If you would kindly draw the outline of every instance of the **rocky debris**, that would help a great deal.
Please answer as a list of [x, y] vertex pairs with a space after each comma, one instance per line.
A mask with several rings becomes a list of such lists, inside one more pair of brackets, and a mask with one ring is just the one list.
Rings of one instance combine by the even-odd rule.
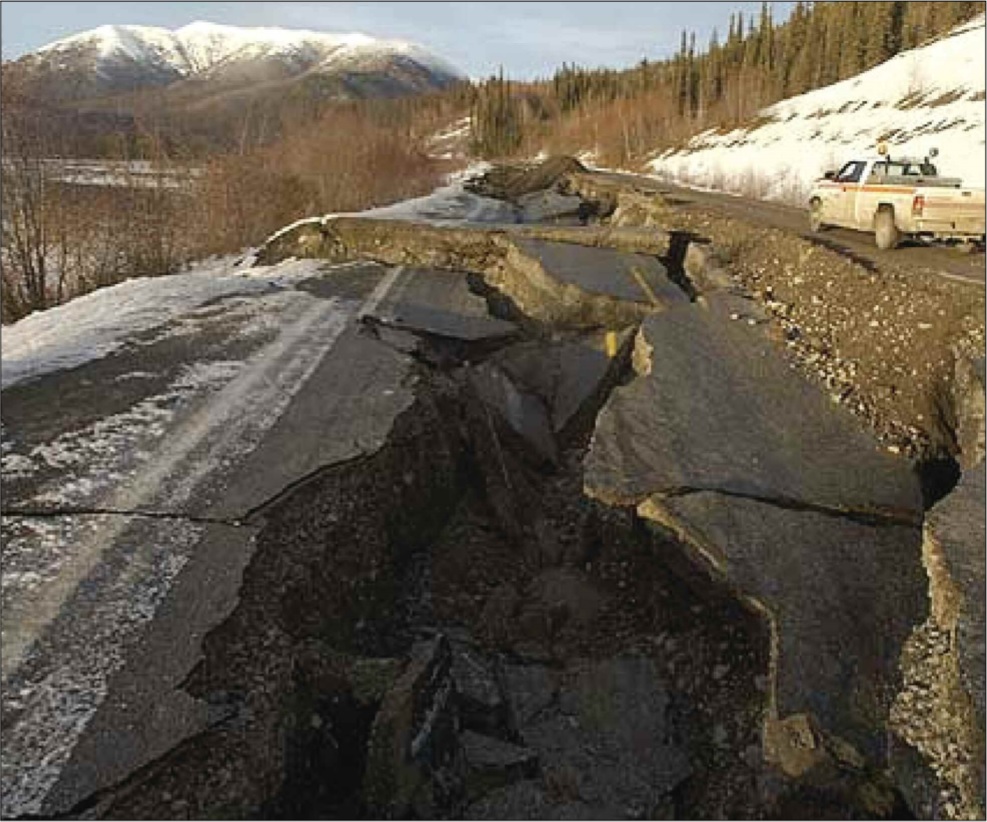
[[467, 183], [467, 188], [480, 195], [514, 202], [518, 202], [526, 195], [556, 190], [563, 184], [568, 175], [586, 172], [585, 167], [575, 158], [567, 156], [555, 156], [536, 163], [515, 165], [497, 165]]
[[666, 228], [669, 222], [669, 206], [656, 188], [630, 184], [601, 175], [587, 173], [573, 172], [567, 176], [562, 186], [564, 191], [574, 192], [588, 202], [596, 204], [596, 214], [610, 225], [618, 227], [629, 227]]
[[464, 815], [464, 819], [487, 820], [516, 819], [574, 820], [611, 819], [621, 818], [616, 809], [605, 809], [601, 811], [586, 804], [560, 789], [546, 787], [540, 781], [526, 780], [497, 790], [467, 808]]
[[682, 262], [683, 269], [694, 289], [700, 294], [712, 291], [724, 291], [742, 294], [742, 288], [731, 276], [727, 267], [727, 262], [721, 259], [721, 255], [711, 243], [692, 240], [687, 243]]
[[473, 647], [461, 647], [454, 651], [451, 673], [455, 689], [460, 719], [464, 727], [477, 731], [495, 733], [500, 728], [507, 727], [508, 707], [502, 695], [495, 667], [482, 652]]
[[563, 798], [596, 814], [613, 814], [618, 818], [648, 818], [669, 801], [669, 794], [690, 772], [684, 752], [674, 743], [674, 730], [669, 721], [670, 697], [652, 662], [645, 657], [625, 656], [602, 660], [576, 660], [568, 664], [561, 676], [557, 697], [552, 704], [532, 714], [530, 720], [518, 728], [522, 740], [538, 754], [542, 769], [541, 781], [547, 793], [559, 792]]
[[688, 296], [669, 279], [666, 268], [657, 258], [648, 255], [623, 253], [601, 248], [597, 249], [522, 237], [516, 237], [515, 243], [521, 252], [530, 258], [537, 260], [548, 276], [566, 285], [575, 287], [586, 293], [605, 295], [629, 302], [643, 304], [655, 311], [688, 302]]
[[456, 753], [456, 721], [453, 712], [453, 683], [450, 675], [451, 652], [448, 640], [440, 637], [414, 647], [406, 669], [385, 696], [375, 718], [370, 734], [364, 783], [365, 798], [373, 814], [381, 818], [406, 817], [410, 812], [422, 817], [434, 816], [436, 810], [448, 804], [448, 797], [436, 794], [446, 784], [450, 790]]
[[963, 468], [968, 469], [987, 459], [987, 445], [985, 441], [985, 373], [987, 362], [982, 355], [974, 357], [960, 355], [956, 357], [955, 373], [953, 383], [953, 414], [957, 445], [959, 450], [958, 459]]
[[584, 630], [594, 623], [606, 598], [585, 572], [570, 568], [549, 568], [533, 579], [528, 587], [524, 601], [517, 614], [518, 625], [525, 638], [522, 642], [515, 644], [515, 649], [535, 658], [553, 658], [555, 654], [555, 645], [562, 633]]
[[589, 211], [583, 200], [578, 196], [562, 194], [554, 190], [542, 190], [523, 195], [517, 199], [517, 203], [520, 210], [520, 218], [522, 223], [557, 223], [564, 222], [570, 224], [581, 222], [585, 224], [589, 216]]
[[516, 433], [526, 441], [536, 458], [552, 463], [558, 462], [558, 451], [548, 410], [544, 402], [536, 395], [519, 390], [512, 380], [502, 370], [491, 363], [485, 362], [469, 370], [469, 384], [483, 403], [492, 410]]
[[893, 761], [902, 789], [918, 814], [953, 819], [979, 818], [984, 812], [984, 740], [985, 610], [985, 525], [984, 520], [985, 464], [981, 463], [965, 472], [955, 490], [929, 510], [924, 527], [923, 557], [928, 579], [931, 614], [929, 620], [915, 630], [902, 656], [903, 685], [891, 713], [892, 728], [901, 740]]
[[536, 774], [538, 769], [538, 756], [533, 750], [493, 737], [479, 734], [472, 731], [465, 731], [460, 737], [467, 775], [466, 780], [466, 793], [468, 798], [477, 798], [493, 790]]
[[561, 678], [561, 672], [541, 664], [504, 664], [501, 668], [505, 688], [510, 708], [511, 726], [514, 733], [519, 733], [522, 728], [529, 727], [543, 711], [557, 702]]
[[925, 524], [926, 551], [933, 611], [937, 624], [950, 631], [959, 660], [963, 684], [973, 700], [979, 718], [978, 727], [984, 728], [985, 624], [984, 576], [985, 570], [985, 533], [984, 510], [985, 488], [985, 462], [981, 463], [964, 473], [956, 488], [928, 513]]
[[618, 331], [594, 332], [541, 342], [524, 342], [502, 348], [490, 358], [517, 384], [545, 399], [551, 418], [551, 426], [556, 435], [580, 423], [580, 412], [589, 409], [594, 413], [617, 378], [626, 360], [632, 337], [631, 328]]
[[362, 705], [379, 705], [403, 670], [403, 665], [399, 659], [391, 658], [360, 657], [353, 660], [345, 675], [355, 700]]
[[644, 656], [626, 655], [596, 660], [576, 658], [560, 669], [535, 664], [502, 666], [503, 680], [512, 709], [513, 727], [526, 748], [509, 747], [502, 750], [513, 758], [524, 756], [526, 762], [539, 761], [539, 770], [527, 772], [528, 778], [489, 793], [466, 809], [465, 817], [470, 819], [527, 818], [675, 818], [674, 789], [688, 777], [691, 770], [683, 748], [676, 743], [669, 693], [653, 662]]

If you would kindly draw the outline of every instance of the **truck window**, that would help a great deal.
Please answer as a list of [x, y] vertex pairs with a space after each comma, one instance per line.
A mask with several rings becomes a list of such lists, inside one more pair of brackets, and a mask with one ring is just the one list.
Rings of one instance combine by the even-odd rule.
[[886, 176], [936, 176], [937, 170], [935, 166], [929, 163], [883, 161], [873, 164], [870, 179], [879, 178]]
[[836, 178], [836, 182], [859, 182], [866, 163], [861, 161], [853, 161], [846, 164], [840, 171]]

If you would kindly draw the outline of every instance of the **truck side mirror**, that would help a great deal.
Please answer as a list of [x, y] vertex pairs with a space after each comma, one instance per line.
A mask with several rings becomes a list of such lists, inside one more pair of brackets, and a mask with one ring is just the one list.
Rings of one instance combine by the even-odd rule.
[[832, 170], [824, 172], [824, 179], [829, 180], [833, 180], [836, 176], [836, 171]]

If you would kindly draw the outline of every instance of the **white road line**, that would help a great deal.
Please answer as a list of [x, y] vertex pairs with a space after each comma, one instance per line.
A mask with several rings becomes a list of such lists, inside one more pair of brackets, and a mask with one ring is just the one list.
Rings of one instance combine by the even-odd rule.
[[967, 277], [940, 271], [935, 273], [940, 277], [965, 284], [983, 288], [987, 285], [984, 280], [973, 279], [972, 277]]

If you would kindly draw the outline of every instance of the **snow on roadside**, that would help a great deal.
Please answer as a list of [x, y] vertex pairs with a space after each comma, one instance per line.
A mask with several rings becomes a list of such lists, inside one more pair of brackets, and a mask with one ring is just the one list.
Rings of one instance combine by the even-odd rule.
[[119, 349], [131, 335], [158, 327], [206, 303], [220, 299], [257, 295], [288, 286], [294, 281], [312, 276], [324, 262], [316, 260], [288, 260], [273, 266], [248, 268], [249, 259], [230, 256], [203, 262], [186, 273], [150, 278], [136, 278], [92, 292], [63, 305], [40, 311], [4, 328], [0, 353], [2, 357], [2, 379], [0, 385], [3, 389], [51, 372], [75, 367], [107, 355]]
[[515, 223], [515, 208], [504, 201], [478, 195], [465, 189], [465, 181], [488, 170], [489, 164], [472, 164], [463, 171], [450, 176], [448, 183], [427, 195], [360, 212], [356, 216], [393, 220], [421, 221], [436, 224], [460, 224], [468, 222], [499, 223]]
[[756, 123], [723, 134], [711, 129], [694, 137], [684, 149], [665, 152], [648, 163], [653, 174], [682, 183], [768, 199], [801, 202], [821, 173], [857, 156], [873, 156], [879, 139], [887, 140], [892, 155], [926, 155], [932, 146], [940, 150], [936, 162], [942, 174], [961, 178], [966, 186], [985, 186], [985, 63], [984, 18], [983, 14], [932, 43], [905, 52], [853, 78], [782, 101], [762, 110]]
[[366, 217], [378, 219], [416, 221], [440, 225], [458, 225], [466, 223], [516, 223], [516, 213], [514, 207], [503, 201], [474, 194], [466, 189], [465, 183], [489, 170], [491, 166], [488, 162], [474, 162], [464, 169], [447, 175], [445, 184], [426, 195], [358, 212], [333, 213], [303, 218], [282, 227], [266, 238], [262, 245], [266, 245], [298, 227], [306, 225], [322, 225], [336, 217]]

